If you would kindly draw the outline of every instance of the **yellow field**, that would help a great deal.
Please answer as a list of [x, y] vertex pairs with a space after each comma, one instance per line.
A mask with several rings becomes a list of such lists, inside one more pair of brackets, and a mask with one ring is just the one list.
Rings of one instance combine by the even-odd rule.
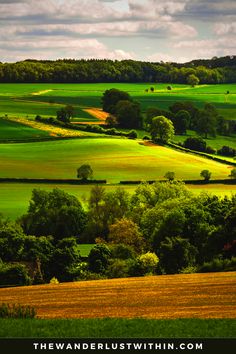
[[132, 278], [66, 283], [55, 285], [50, 284], [24, 287], [0, 289], [0, 302], [11, 303], [17, 303], [34, 306], [40, 318], [104, 318], [108, 317], [123, 318], [142, 318], [163, 319], [186, 318], [236, 318], [236, 272], [176, 275], [152, 276]]

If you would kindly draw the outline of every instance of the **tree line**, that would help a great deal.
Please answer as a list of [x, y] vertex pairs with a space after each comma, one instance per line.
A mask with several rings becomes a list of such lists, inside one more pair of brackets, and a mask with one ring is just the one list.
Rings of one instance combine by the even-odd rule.
[[[235, 238], [236, 226], [236, 200], [235, 196], [221, 198], [205, 193], [196, 196], [189, 191], [182, 182], [171, 181], [163, 183], [140, 184], [132, 195], [120, 187], [108, 193], [104, 187], [97, 185], [93, 186], [85, 206], [76, 198], [59, 189], [48, 192], [38, 189], [33, 190], [27, 213], [14, 222], [0, 218], [0, 285], [40, 283], [48, 282], [55, 277], [60, 281], [137, 276], [149, 274], [165, 274], [231, 270], [236, 270], [236, 242]], [[81, 243], [95, 243], [86, 260], [81, 257], [79, 247]], [[34, 272], [30, 272], [26, 265], [30, 263], [34, 263]]]
[[87, 82], [91, 83], [102, 82], [160, 82], [181, 83], [185, 84], [191, 82], [191, 78], [195, 77], [194, 83], [206, 84], [229, 83], [236, 82], [236, 57], [227, 56], [222, 58], [213, 58], [210, 60], [196, 60], [183, 64], [158, 62], [146, 62], [130, 60], [99, 60], [95, 59], [85, 60], [84, 59], [78, 60], [62, 59], [54, 61], [34, 60], [27, 60], [14, 63], [0, 63], [0, 82], [23, 82], [27, 82], [31, 83], [35, 82], [56, 83], [83, 83]]

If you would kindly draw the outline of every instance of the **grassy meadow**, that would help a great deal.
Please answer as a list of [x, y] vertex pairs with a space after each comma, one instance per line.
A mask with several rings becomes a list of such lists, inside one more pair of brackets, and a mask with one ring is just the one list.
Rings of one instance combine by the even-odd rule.
[[[167, 90], [168, 84], [146, 83], [98, 83], [96, 84], [0, 84], [0, 115], [8, 114], [17, 116], [21, 115], [30, 117], [34, 117], [38, 114], [44, 116], [55, 116], [57, 111], [62, 105], [71, 104], [75, 106], [75, 121], [81, 121], [90, 119], [95, 121], [97, 120], [82, 109], [89, 107], [101, 107], [101, 98], [104, 91], [114, 87], [127, 92], [136, 100], [140, 102], [143, 112], [150, 106], [156, 106], [163, 109], [167, 109], [172, 104], [177, 101], [192, 101], [196, 106], [202, 107], [206, 101], [213, 103], [223, 116], [227, 119], [236, 119], [236, 84], [200, 85], [193, 88], [189, 85], [173, 84], [171, 92]], [[154, 92], [146, 92], [152, 85], [155, 89]], [[227, 90], [231, 93], [226, 94]]]
[[82, 338], [235, 338], [236, 320], [232, 319], [171, 319], [173, 320], [165, 319], [158, 320], [148, 319], [121, 319], [107, 318], [105, 319], [23, 319], [0, 319], [0, 337], [5, 338], [25, 338]]
[[227, 178], [232, 167], [192, 154], [185, 153], [165, 147], [141, 142], [135, 140], [115, 138], [79, 139], [29, 143], [13, 144], [2, 144], [0, 152], [0, 164], [5, 167], [0, 172], [0, 177], [35, 178], [76, 178], [76, 169], [84, 163], [88, 163], [92, 166], [95, 179], [106, 179], [108, 183], [117, 183], [122, 180], [155, 180], [162, 179], [167, 171], [174, 171], [177, 179], [199, 179], [201, 170], [208, 169], [212, 172], [212, 178], [217, 179], [222, 179]]

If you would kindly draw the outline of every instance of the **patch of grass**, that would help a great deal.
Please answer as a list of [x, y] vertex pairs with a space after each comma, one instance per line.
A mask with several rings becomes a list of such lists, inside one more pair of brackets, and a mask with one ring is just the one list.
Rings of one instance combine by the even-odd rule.
[[94, 246], [94, 244], [79, 244], [79, 248], [81, 257], [88, 257], [89, 254], [91, 250]]
[[108, 319], [75, 319], [47, 320], [36, 319], [32, 320], [6, 319], [4, 320], [0, 319], [0, 337], [9, 338], [18, 338], [22, 337], [37, 338], [67, 338], [65, 337], [76, 338], [215, 338], [235, 338], [236, 320], [232, 319], [186, 319], [164, 320], [132, 319]]

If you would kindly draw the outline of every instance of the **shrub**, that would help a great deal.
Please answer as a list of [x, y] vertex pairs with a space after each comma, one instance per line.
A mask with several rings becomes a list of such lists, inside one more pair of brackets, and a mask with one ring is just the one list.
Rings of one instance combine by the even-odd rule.
[[150, 140], [150, 137], [146, 135], [143, 137], [143, 140]]
[[234, 258], [228, 259], [214, 258], [212, 261], [206, 262], [201, 266], [200, 266], [198, 271], [201, 272], [205, 273], [206, 272], [211, 272], [230, 271], [235, 271], [236, 269], [236, 257], [232, 257]]
[[52, 277], [54, 278], [51, 278], [50, 283], [51, 284], [55, 285], [59, 284], [59, 282], [57, 278], [56, 277]]
[[143, 270], [143, 273], [146, 274], [151, 273], [151, 274], [155, 273], [155, 271], [159, 262], [159, 259], [155, 253], [147, 252], [147, 253], [140, 255], [138, 258], [139, 261]]
[[18, 304], [9, 305], [9, 304], [2, 303], [0, 306], [0, 318], [35, 318], [36, 314], [36, 310], [32, 307], [30, 306], [26, 306]]
[[211, 146], [207, 146], [206, 149], [206, 153], [211, 154], [215, 154], [216, 153], [216, 149], [212, 148]]
[[222, 148], [217, 150], [217, 154], [229, 157], [234, 157], [236, 155], [236, 151], [235, 149], [228, 146], [222, 146]]
[[205, 152], [206, 150], [206, 143], [202, 138], [196, 137], [188, 137], [184, 142], [184, 147], [191, 150], [197, 150], [195, 151]]
[[131, 130], [127, 135], [129, 138], [136, 139], [138, 136], [136, 131], [135, 130]]
[[114, 259], [110, 261], [110, 264], [107, 270], [107, 275], [108, 273], [109, 278], [118, 278], [127, 277], [129, 272], [129, 266], [127, 262], [127, 261], [120, 259]]
[[167, 86], [167, 90], [172, 90], [172, 88], [169, 84], [169, 86]]

